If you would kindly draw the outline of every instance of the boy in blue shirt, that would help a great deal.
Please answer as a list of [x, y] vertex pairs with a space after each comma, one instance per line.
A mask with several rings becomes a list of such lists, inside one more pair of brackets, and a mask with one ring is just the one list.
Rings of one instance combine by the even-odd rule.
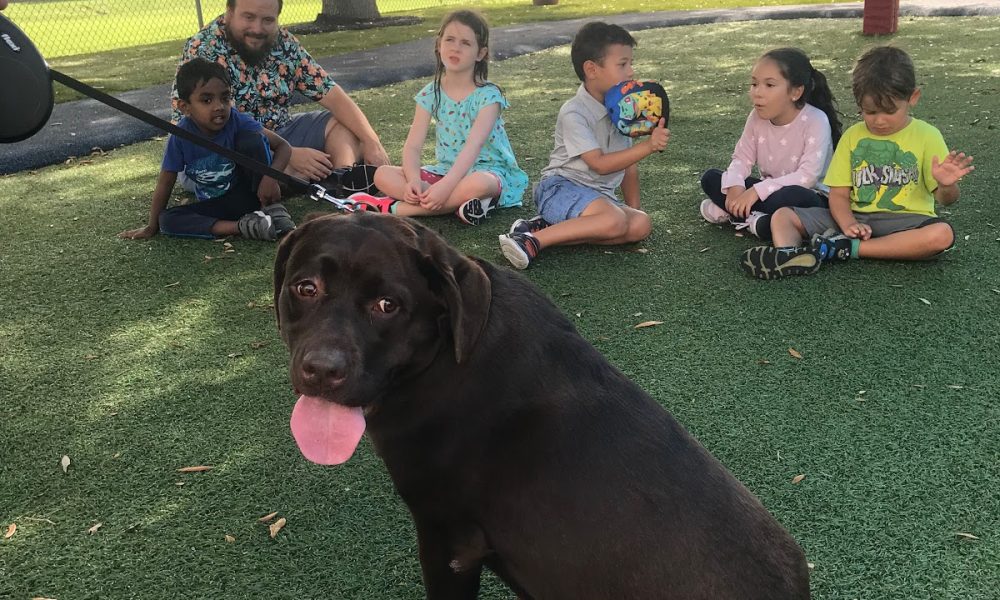
[[[276, 180], [248, 172], [223, 156], [172, 134], [168, 140], [157, 184], [153, 194], [149, 220], [145, 227], [120, 233], [119, 237], [127, 239], [150, 238], [158, 232], [176, 236], [206, 238], [240, 235], [249, 239], [274, 240], [295, 227], [286, 209], [277, 202], [282, 197]], [[234, 108], [228, 71], [220, 65], [203, 59], [194, 59], [180, 67], [176, 81], [180, 106], [185, 115], [177, 125], [183, 129], [203, 135], [216, 143], [280, 170], [285, 168], [292, 150], [285, 140]], [[165, 209], [179, 172], [184, 172], [195, 184], [196, 202]]]
[[[646, 238], [651, 232], [651, 219], [640, 209], [638, 161], [666, 148], [670, 135], [662, 120], [646, 140], [635, 144], [614, 127], [604, 105], [604, 96], [612, 86], [634, 77], [632, 65], [634, 38], [622, 27], [601, 22], [592, 22], [583, 26], [575, 36], [571, 48], [572, 65], [582, 83], [575, 96], [563, 105], [557, 118], [554, 150], [533, 195], [540, 214], [531, 220], [516, 220], [508, 234], [499, 236], [501, 251], [516, 269], [525, 269], [543, 248], [555, 245], [582, 244], [619, 244], [636, 242]], [[620, 185], [625, 202], [618, 200], [615, 191]]]
[[926, 260], [951, 249], [956, 236], [950, 224], [936, 215], [935, 202], [948, 206], [959, 199], [958, 182], [974, 169], [971, 156], [948, 149], [938, 128], [909, 115], [920, 95], [911, 58], [900, 48], [885, 46], [871, 49], [860, 58], [852, 73], [852, 90], [864, 120], [845, 131], [836, 148], [824, 182], [830, 188], [829, 208], [782, 208], [775, 213], [771, 223], [774, 247], [760, 246], [745, 251], [739, 264], [747, 274], [764, 280], [817, 273], [823, 261], [862, 258]]

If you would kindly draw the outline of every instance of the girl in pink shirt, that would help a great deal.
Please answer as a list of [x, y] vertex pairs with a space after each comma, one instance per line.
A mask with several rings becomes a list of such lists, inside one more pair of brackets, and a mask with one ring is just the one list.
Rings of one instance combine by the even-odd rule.
[[[726, 172], [710, 168], [700, 179], [707, 198], [701, 202], [701, 215], [710, 223], [733, 222], [739, 229], [746, 228], [761, 239], [770, 240], [770, 217], [779, 207], [827, 207], [827, 188], [821, 183], [842, 129], [835, 107], [835, 101], [825, 76], [813, 67], [805, 54], [797, 48], [781, 48], [767, 52], [755, 64], [752, 71], [749, 93], [753, 106]], [[751, 176], [751, 171], [756, 165], [760, 178]]]

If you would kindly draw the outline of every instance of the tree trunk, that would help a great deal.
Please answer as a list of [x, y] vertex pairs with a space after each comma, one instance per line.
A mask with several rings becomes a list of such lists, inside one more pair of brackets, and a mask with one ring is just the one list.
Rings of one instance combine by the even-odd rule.
[[318, 19], [329, 19], [340, 22], [347, 21], [367, 21], [379, 19], [381, 16], [376, 4], [376, 0], [322, 0], [322, 7]]

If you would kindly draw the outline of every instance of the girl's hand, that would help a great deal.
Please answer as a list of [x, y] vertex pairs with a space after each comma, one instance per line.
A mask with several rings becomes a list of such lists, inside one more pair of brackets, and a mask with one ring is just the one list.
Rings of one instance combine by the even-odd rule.
[[759, 199], [755, 188], [751, 187], [742, 192], [738, 196], [732, 197], [727, 196], [726, 208], [729, 213], [738, 218], [745, 220], [749, 215], [750, 209]]
[[932, 165], [931, 174], [940, 186], [952, 186], [976, 168], [972, 165], [973, 157], [957, 151], [951, 151], [943, 162], [939, 162], [936, 156], [932, 158]]
[[872, 231], [870, 226], [857, 222], [855, 222], [842, 229], [844, 235], [850, 238], [855, 238], [863, 240], [867, 240], [871, 238]]
[[426, 209], [435, 212], [442, 209], [449, 195], [441, 186], [434, 184], [421, 194], [420, 206]]
[[421, 196], [423, 191], [422, 186], [423, 181], [418, 180], [412, 181], [406, 181], [403, 200], [410, 204], [421, 204]]

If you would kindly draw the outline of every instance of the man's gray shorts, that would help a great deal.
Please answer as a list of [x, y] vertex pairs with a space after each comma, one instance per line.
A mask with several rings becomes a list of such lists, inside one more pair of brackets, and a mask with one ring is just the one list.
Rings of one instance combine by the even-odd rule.
[[[872, 237], [880, 237], [903, 231], [917, 229], [935, 223], [947, 223], [943, 218], [909, 213], [895, 213], [891, 212], [863, 213], [853, 212], [854, 216], [858, 222], [869, 226], [872, 230]], [[822, 234], [829, 229], [840, 230], [829, 209], [813, 207], [811, 208], [793, 208], [801, 222], [806, 233], [806, 237], [810, 238], [815, 234]]]
[[283, 138], [293, 147], [305, 147], [325, 151], [325, 139], [326, 127], [332, 113], [324, 109], [292, 115], [291, 120], [280, 128], [274, 131]]

